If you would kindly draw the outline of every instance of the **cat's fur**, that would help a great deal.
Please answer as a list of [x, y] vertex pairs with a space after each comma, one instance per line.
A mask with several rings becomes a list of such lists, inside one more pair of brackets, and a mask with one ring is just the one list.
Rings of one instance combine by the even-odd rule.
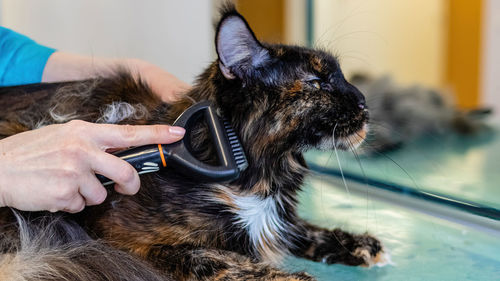
[[[209, 100], [223, 112], [238, 133], [250, 165], [237, 181], [227, 184], [210, 184], [178, 174], [174, 169], [141, 176], [141, 190], [133, 197], [110, 192], [104, 203], [75, 214], [22, 213], [21, 225], [37, 224], [52, 217], [58, 218], [46, 232], [57, 243], [46, 243], [44, 247], [30, 246], [28, 242], [19, 243], [19, 228], [11, 209], [1, 209], [0, 223], [4, 253], [0, 261], [0, 276], [7, 274], [26, 259], [21, 255], [27, 251], [41, 259], [48, 253], [60, 258], [62, 266], [54, 268], [69, 280], [85, 280], [88, 271], [103, 272], [87, 280], [149, 280], [147, 274], [159, 274], [158, 278], [182, 280], [314, 280], [306, 273], [287, 273], [272, 267], [285, 255], [290, 254], [320, 262], [370, 266], [383, 261], [384, 253], [380, 241], [366, 234], [351, 234], [339, 229], [330, 230], [316, 227], [299, 218], [296, 212], [297, 196], [308, 170], [301, 152], [311, 148], [329, 149], [356, 146], [365, 138], [368, 116], [363, 95], [345, 80], [336, 59], [326, 52], [293, 46], [271, 45], [257, 41], [245, 20], [230, 5], [223, 10], [216, 34], [217, 60], [208, 67], [184, 99], [174, 104], [164, 104], [144, 83], [138, 82], [124, 71], [113, 77], [85, 81], [2, 89], [0, 106], [9, 110], [0, 113], [0, 136], [4, 137], [45, 125], [79, 119], [94, 122], [126, 124], [169, 124], [194, 101]], [[200, 157], [206, 161], [213, 160], [206, 128], [201, 126], [193, 132], [192, 142]], [[60, 276], [45, 275], [42, 267], [40, 274], [12, 280], [61, 280]], [[126, 253], [127, 258], [119, 261], [115, 256]], [[138, 259], [142, 260], [132, 269], [128, 265]], [[73, 256], [79, 256], [80, 260], [67, 262]], [[119, 271], [118, 275], [111, 278], [110, 274]], [[22, 237], [31, 237], [22, 231]]]

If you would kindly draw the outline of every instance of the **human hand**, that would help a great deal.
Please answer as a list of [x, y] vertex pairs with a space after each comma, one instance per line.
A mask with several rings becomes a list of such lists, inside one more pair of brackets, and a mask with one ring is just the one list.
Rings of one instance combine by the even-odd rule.
[[161, 125], [141, 126], [97, 124], [76, 120], [63, 124], [51, 125], [35, 130], [22, 133], [0, 140], [0, 206], [8, 206], [27, 211], [37, 211], [41, 210], [74, 212], [78, 212], [84, 209], [85, 205], [94, 205], [102, 203], [108, 194], [105, 189], [95, 176], [95, 172], [115, 181], [115, 191], [125, 194], [134, 194], [138, 191], [140, 184], [139, 178], [135, 169], [125, 161], [105, 152], [108, 149], [142, 145], [156, 143], [171, 143], [181, 139], [185, 132], [183, 128]]

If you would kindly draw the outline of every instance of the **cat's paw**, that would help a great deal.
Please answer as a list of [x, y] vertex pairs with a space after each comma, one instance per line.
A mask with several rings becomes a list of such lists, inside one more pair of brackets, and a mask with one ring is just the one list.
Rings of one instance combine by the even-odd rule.
[[379, 240], [367, 234], [361, 235], [355, 235], [354, 238], [355, 243], [353, 248], [351, 251], [351, 255], [357, 260], [362, 262], [358, 265], [366, 267], [376, 266], [381, 267], [389, 264], [393, 264], [391, 260], [390, 255], [384, 248]]
[[[268, 280], [277, 281], [316, 281], [317, 279], [308, 274], [304, 272], [299, 272], [291, 274], [288, 276], [278, 277], [274, 278], [272, 277]], [[264, 279], [267, 280], [269, 279]]]
[[310, 253], [314, 252], [312, 259], [318, 261], [329, 264], [338, 263], [354, 266], [363, 266], [367, 267], [376, 266], [383, 266], [392, 263], [389, 254], [384, 248], [379, 240], [367, 234], [357, 235], [349, 234], [338, 229], [333, 231], [325, 233], [319, 244], [317, 244], [315, 250], [308, 252]]
[[240, 272], [237, 272], [238, 270], [232, 270], [234, 274], [227, 275], [223, 273], [218, 275], [215, 280], [244, 280], [277, 281], [317, 281], [317, 279], [307, 273], [303, 272], [299, 272], [291, 273], [285, 272], [278, 269], [261, 268], [258, 270], [249, 270], [243, 267], [244, 268], [239, 269]]

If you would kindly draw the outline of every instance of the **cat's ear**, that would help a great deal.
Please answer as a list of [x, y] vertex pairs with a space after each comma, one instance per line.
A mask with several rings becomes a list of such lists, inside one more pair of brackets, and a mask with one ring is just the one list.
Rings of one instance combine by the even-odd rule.
[[224, 76], [228, 79], [233, 79], [236, 77], [242, 78], [250, 72], [254, 68], [263, 66], [270, 58], [268, 50], [264, 48], [256, 38], [254, 34], [243, 17], [237, 13], [233, 12], [225, 15], [219, 23], [216, 35], [216, 49], [219, 59], [219, 66]]

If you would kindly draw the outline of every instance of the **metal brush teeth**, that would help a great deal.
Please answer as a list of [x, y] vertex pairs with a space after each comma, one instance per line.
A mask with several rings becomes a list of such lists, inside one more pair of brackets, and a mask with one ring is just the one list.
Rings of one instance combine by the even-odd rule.
[[223, 118], [223, 123], [231, 148], [236, 164], [237, 165], [239, 170], [242, 171], [247, 168], [248, 164], [245, 154], [239, 140], [238, 141], [238, 137], [233, 128], [227, 119]]

